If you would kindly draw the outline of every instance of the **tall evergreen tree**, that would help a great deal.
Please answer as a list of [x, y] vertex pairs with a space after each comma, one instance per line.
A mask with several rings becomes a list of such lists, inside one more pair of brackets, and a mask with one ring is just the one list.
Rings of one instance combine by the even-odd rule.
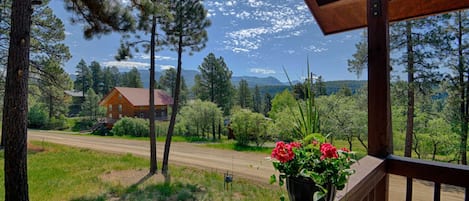
[[217, 58], [213, 53], [209, 53], [204, 59], [202, 64], [199, 67], [199, 71], [201, 72], [200, 79], [196, 79], [196, 84], [198, 87], [199, 92], [197, 97], [203, 100], [207, 100], [215, 103], [222, 108], [225, 114], [228, 114], [231, 108], [232, 91], [231, 80], [232, 72], [228, 68], [222, 57]]
[[75, 90], [80, 91], [82, 91], [84, 95], [88, 89], [92, 87], [93, 83], [92, 75], [90, 70], [86, 63], [82, 58], [76, 67], [76, 79], [74, 82], [74, 86]]
[[130, 71], [123, 74], [122, 75], [122, 83], [121, 85], [125, 87], [139, 88], [143, 88], [143, 84], [141, 80], [140, 74], [137, 68], [133, 67]]
[[239, 83], [238, 94], [237, 92], [238, 98], [238, 104], [243, 108], [250, 108], [252, 104], [252, 99], [251, 92], [250, 92], [248, 84], [246, 80], [242, 79]]
[[3, 113], [2, 130], [2, 136], [5, 135], [4, 167], [5, 201], [29, 201], [28, 186], [27, 163], [27, 122], [28, 100], [28, 84], [30, 60], [29, 56], [30, 50], [30, 45], [31, 17], [32, 1], [24, 1], [16, 0], [12, 2], [11, 11], [11, 23], [7, 70]]
[[[174, 97], [175, 88], [176, 82], [176, 71], [173, 67], [169, 69], [164, 71], [163, 75], [160, 77], [159, 84], [161, 88], [168, 92]], [[185, 82], [184, 77], [181, 77], [181, 88], [180, 97], [179, 97], [181, 105], [184, 105], [187, 101], [188, 97], [188, 91], [187, 86]]]
[[460, 158], [459, 162], [462, 164], [467, 165], [467, 147], [469, 119], [469, 56], [469, 12], [465, 11], [458, 11], [453, 13], [440, 16], [443, 18], [444, 26], [439, 30], [440, 38], [444, 39], [444, 40], [439, 53], [441, 61], [452, 71], [448, 77], [451, 84], [451, 90], [454, 95], [450, 97], [452, 103], [457, 105], [457, 111], [453, 111], [453, 115], [451, 121], [457, 126], [454, 128], [460, 136], [460, 145], [459, 152]]
[[102, 91], [104, 87], [104, 83], [103, 81], [104, 77], [102, 69], [100, 64], [96, 61], [92, 61], [89, 67], [91, 72], [92, 84], [92, 88], [95, 92], [95, 93], [103, 95], [103, 93]]
[[262, 99], [258, 85], [256, 85], [254, 89], [253, 100], [252, 108], [254, 112], [259, 113], [261, 113], [262, 109]]
[[272, 107], [272, 97], [269, 93], [265, 93], [264, 96], [263, 101], [264, 99], [263, 104], [263, 112], [264, 116], [268, 117], [270, 115], [268, 115]]
[[315, 97], [316, 96], [320, 96], [327, 95], [327, 92], [324, 80], [323, 80], [322, 76], [318, 76], [318, 77], [315, 82], [313, 88]]
[[172, 49], [177, 51], [178, 57], [176, 80], [176, 89], [174, 95], [174, 102], [172, 108], [172, 113], [165, 144], [162, 171], [164, 175], [167, 175], [170, 146], [178, 109], [181, 80], [182, 60], [182, 54], [184, 50], [188, 50], [190, 55], [194, 52], [199, 51], [204, 48], [208, 39], [206, 29], [211, 23], [207, 16], [207, 12], [200, 0], [170, 0], [170, 12], [174, 19], [164, 24], [163, 30], [166, 32], [168, 39], [168, 43], [172, 45]]

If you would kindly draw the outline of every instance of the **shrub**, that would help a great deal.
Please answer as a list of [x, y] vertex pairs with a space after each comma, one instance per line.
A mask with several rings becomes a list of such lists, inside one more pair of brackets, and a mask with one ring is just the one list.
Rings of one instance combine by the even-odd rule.
[[112, 127], [111, 133], [114, 135], [122, 136], [124, 135], [128, 135], [136, 137], [147, 137], [149, 133], [149, 127], [148, 122], [143, 119], [137, 118], [124, 117], [115, 123], [113, 129]]
[[33, 128], [38, 129], [43, 128], [46, 126], [48, 119], [47, 113], [44, 110], [40, 105], [36, 104], [29, 109], [28, 114], [28, 128]]
[[233, 128], [236, 139], [238, 145], [248, 146], [250, 142], [254, 142], [258, 146], [262, 146], [266, 141], [270, 139], [270, 135], [268, 133], [268, 129], [270, 122], [262, 114], [258, 113], [251, 112], [250, 110], [244, 109], [238, 109], [233, 112], [231, 120], [231, 127]]
[[74, 125], [72, 127], [72, 131], [78, 131], [89, 130], [96, 122], [96, 121], [86, 118], [81, 118], [77, 120], [76, 120]]
[[47, 129], [56, 130], [63, 130], [68, 129], [68, 126], [67, 121], [64, 115], [60, 115], [58, 118], [54, 117], [51, 118], [47, 124]]

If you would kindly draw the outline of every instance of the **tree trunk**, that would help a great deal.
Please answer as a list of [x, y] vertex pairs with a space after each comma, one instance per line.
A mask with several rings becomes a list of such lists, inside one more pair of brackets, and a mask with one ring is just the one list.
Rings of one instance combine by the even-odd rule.
[[150, 174], [154, 175], [157, 171], [157, 157], [155, 129], [155, 102], [154, 98], [155, 78], [155, 50], [156, 20], [156, 16], [153, 14], [152, 19], [151, 35], [150, 54], [150, 69], [149, 104], [149, 121], [150, 129], [149, 133], [150, 139]]
[[31, 1], [25, 1], [15, 0], [12, 4], [10, 40], [8, 56], [7, 75], [5, 89], [2, 134], [6, 137], [4, 157], [5, 201], [29, 201], [28, 188], [27, 165], [27, 126], [28, 94], [29, 59], [30, 37], [31, 13], [32, 12]]
[[[406, 133], [405, 144], [404, 157], [411, 157], [412, 152], [414, 120], [414, 109], [415, 101], [414, 97], [415, 97], [414, 93], [415, 89], [414, 84], [415, 86], [414, 79], [414, 62], [412, 34], [412, 24], [409, 20], [406, 23], [406, 31], [407, 53], [407, 61], [408, 83], [408, 93], [407, 118]], [[407, 177], [406, 182], [406, 201], [412, 201], [413, 182], [412, 177]]]
[[461, 164], [467, 165], [467, 146], [468, 132], [469, 110], [469, 76], [466, 84], [464, 81], [464, 73], [466, 70], [464, 65], [463, 42], [462, 44], [463, 34], [463, 30], [461, 10], [457, 12], [458, 26], [458, 49], [459, 63], [458, 65], [460, 70], [461, 92], [462, 92], [461, 97], [461, 108], [460, 108], [462, 119], [461, 142], [460, 146]]
[[169, 156], [171, 141], [176, 121], [176, 117], [178, 108], [180, 89], [181, 76], [182, 66], [182, 50], [183, 52], [182, 42], [183, 38], [181, 34], [179, 35], [178, 50], [178, 61], [176, 79], [176, 88], [174, 94], [174, 102], [172, 108], [172, 112], [170, 122], [166, 139], [165, 143], [162, 169], [162, 173], [166, 178], [168, 175], [168, 164]]

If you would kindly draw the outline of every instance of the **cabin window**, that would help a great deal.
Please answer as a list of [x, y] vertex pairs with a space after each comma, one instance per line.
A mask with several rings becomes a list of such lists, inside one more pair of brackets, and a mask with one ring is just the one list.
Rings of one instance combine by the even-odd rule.
[[144, 113], [142, 111], [139, 115], [140, 118], [144, 118]]
[[110, 104], [108, 108], [110, 108], [107, 110], [112, 111], [112, 104]]
[[122, 118], [122, 114], [119, 114], [119, 118]]
[[118, 96], [118, 99], [122, 99], [122, 95], [120, 93]]
[[108, 117], [109, 115], [109, 118], [112, 118], [112, 113], [109, 113]]
[[118, 108], [119, 113], [122, 113], [122, 105], [120, 104], [119, 103]]

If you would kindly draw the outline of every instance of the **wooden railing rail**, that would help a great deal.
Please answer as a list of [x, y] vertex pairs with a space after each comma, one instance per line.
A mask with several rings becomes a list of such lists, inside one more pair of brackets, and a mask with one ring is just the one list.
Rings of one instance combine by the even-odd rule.
[[469, 166], [446, 163], [430, 161], [426, 161], [417, 159], [402, 157], [393, 155], [389, 155], [386, 160], [387, 166], [387, 173], [394, 174], [404, 176], [411, 178], [425, 180], [434, 182], [434, 201], [439, 201], [441, 194], [441, 184], [447, 184], [461, 187], [465, 188], [465, 201], [469, 201], [469, 196], [468, 192], [469, 186]]
[[432, 181], [436, 183], [453, 185], [462, 187], [469, 188], [469, 166], [438, 162], [431, 161], [427, 161], [411, 158], [401, 157], [393, 155], [389, 155], [386, 160], [387, 164], [387, 173], [394, 174], [423, 180]]
[[337, 192], [335, 201], [360, 201], [364, 200], [375, 201], [382, 200], [377, 198], [377, 196], [386, 194], [386, 186], [384, 182], [386, 182], [386, 169], [385, 160], [381, 159], [371, 156], [366, 156], [351, 166], [356, 172], [349, 178], [349, 182], [343, 190]]

